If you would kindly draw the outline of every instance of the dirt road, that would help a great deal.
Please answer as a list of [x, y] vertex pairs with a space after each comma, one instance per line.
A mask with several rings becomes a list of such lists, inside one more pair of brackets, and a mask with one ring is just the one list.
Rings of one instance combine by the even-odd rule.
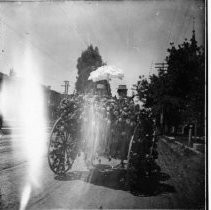
[[[156, 186], [149, 183], [145, 183], [151, 190], [152, 194], [143, 192], [138, 194], [130, 192], [124, 185], [124, 174], [123, 170], [110, 170], [102, 172], [98, 170], [93, 170], [89, 171], [83, 170], [78, 170], [70, 171], [67, 176], [62, 178], [55, 176], [49, 169], [46, 156], [44, 159], [44, 163], [42, 180], [42, 184], [40, 189], [33, 190], [28, 204], [26, 209], [72, 209], [76, 208], [81, 209], [130, 209], [135, 208], [142, 209], [163, 208], [167, 209], [172, 208], [203, 208], [203, 164], [203, 158], [199, 158], [194, 156], [184, 157], [177, 157], [173, 155], [171, 150], [164, 144], [160, 141], [159, 148], [160, 155], [157, 163], [161, 166], [162, 172], [159, 182]], [[0, 148], [0, 164], [1, 202], [0, 209], [19, 209], [21, 193], [25, 182], [27, 163], [22, 161], [19, 154], [15, 154], [10, 145], [11, 138], [1, 139]], [[101, 167], [108, 166], [109, 170], [111, 168], [106, 160], [101, 163]], [[185, 157], [186, 163], [182, 163]], [[112, 165], [116, 163], [113, 159]]]

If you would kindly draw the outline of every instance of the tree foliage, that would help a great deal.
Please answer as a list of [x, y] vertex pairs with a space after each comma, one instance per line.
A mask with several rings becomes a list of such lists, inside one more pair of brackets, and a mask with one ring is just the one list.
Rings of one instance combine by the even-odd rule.
[[[91, 72], [95, 70], [99, 67], [106, 64], [103, 61], [101, 56], [97, 47], [94, 48], [91, 44], [86, 50], [82, 52], [81, 56], [78, 58], [77, 63], [78, 74], [76, 78], [77, 79], [76, 81], [75, 88], [77, 93], [82, 94], [89, 92], [95, 89], [95, 83], [90, 80], [88, 80], [89, 77]], [[106, 83], [107, 87], [108, 85], [110, 91], [110, 87], [106, 80], [102, 83]]]
[[157, 75], [153, 74], [148, 79], [141, 75], [140, 78], [136, 85], [136, 89], [138, 97], [143, 103], [144, 108], [152, 110], [153, 115], [159, 119], [163, 118], [164, 124], [177, 127], [181, 123], [188, 122], [188, 123], [197, 121], [201, 127], [203, 127], [205, 107], [205, 54], [203, 48], [198, 46], [195, 37], [195, 31], [190, 41], [185, 40], [182, 44], [177, 47], [172, 43], [170, 48], [168, 50], [168, 55], [166, 59], [168, 66], [167, 70], [159, 69]]

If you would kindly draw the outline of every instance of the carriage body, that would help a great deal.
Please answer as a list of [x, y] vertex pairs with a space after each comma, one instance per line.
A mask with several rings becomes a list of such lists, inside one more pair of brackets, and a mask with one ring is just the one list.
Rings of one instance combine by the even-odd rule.
[[[133, 103], [128, 100], [126, 107], [126, 102], [122, 100], [89, 96], [90, 97], [81, 97], [70, 100], [64, 100], [60, 108], [60, 116], [53, 126], [50, 137], [48, 157], [49, 166], [54, 173], [58, 175], [64, 175], [69, 170], [70, 170], [78, 154], [83, 152], [85, 156], [85, 161], [88, 167], [93, 165], [93, 161], [96, 155], [105, 155], [111, 157], [127, 160], [127, 170], [130, 170], [137, 166], [137, 162], [141, 161], [145, 163], [150, 160], [157, 159], [153, 153], [156, 139], [151, 128], [151, 132], [145, 133], [142, 128], [144, 128], [143, 123], [140, 122], [140, 112], [137, 112]], [[146, 167], [141, 169], [145, 172], [147, 171]]]

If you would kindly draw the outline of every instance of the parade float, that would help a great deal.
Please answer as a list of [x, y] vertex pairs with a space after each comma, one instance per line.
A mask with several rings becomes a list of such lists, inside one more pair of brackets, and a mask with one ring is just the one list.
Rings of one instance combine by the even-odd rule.
[[[113, 158], [121, 160], [121, 166], [133, 175], [135, 171], [144, 176], [149, 176], [153, 172], [160, 169], [155, 167], [155, 159], [157, 159], [157, 137], [155, 125], [152, 120], [147, 118], [145, 114], [141, 113], [139, 106], [135, 104], [132, 98], [128, 97], [118, 99], [104, 94], [96, 94], [102, 93], [101, 89], [94, 94], [92, 93], [84, 95], [75, 95], [70, 98], [63, 99], [59, 107], [59, 117], [51, 130], [48, 154], [48, 160], [51, 170], [57, 175], [63, 176], [70, 170], [77, 156], [83, 153], [85, 162], [89, 168], [95, 167], [96, 163], [95, 161], [97, 157], [103, 156], [109, 159]], [[125, 76], [121, 70], [112, 66], [102, 66], [95, 71], [91, 72], [89, 79], [95, 82], [105, 80], [109, 81], [115, 78], [121, 79]], [[105, 88], [98, 83], [98, 88]]]

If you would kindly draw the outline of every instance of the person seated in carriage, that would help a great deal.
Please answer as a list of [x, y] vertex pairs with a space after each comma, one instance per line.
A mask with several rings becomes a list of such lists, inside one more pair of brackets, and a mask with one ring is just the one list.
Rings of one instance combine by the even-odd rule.
[[[108, 88], [104, 88], [103, 84], [98, 85], [99, 89], [97, 96], [93, 94], [79, 95], [75, 95], [70, 99], [64, 99], [61, 103], [59, 113], [62, 123], [73, 123], [66, 126], [73, 127], [77, 128], [70, 131], [76, 134], [72, 134], [77, 141], [82, 141], [86, 144], [92, 142], [93, 144], [89, 144], [91, 156], [94, 155], [94, 152], [100, 155], [106, 155], [110, 157], [120, 158], [122, 167], [124, 167], [124, 162], [128, 157], [128, 152], [130, 145], [131, 138], [134, 134], [134, 130], [141, 121], [140, 114], [140, 108], [134, 104], [133, 97], [120, 97], [119, 99], [113, 98], [109, 95], [104, 94]], [[52, 142], [52, 150], [54, 149], [53, 140]], [[51, 153], [55, 156], [56, 151]], [[135, 141], [139, 140], [137, 138]], [[71, 126], [74, 124], [75, 126]]]

